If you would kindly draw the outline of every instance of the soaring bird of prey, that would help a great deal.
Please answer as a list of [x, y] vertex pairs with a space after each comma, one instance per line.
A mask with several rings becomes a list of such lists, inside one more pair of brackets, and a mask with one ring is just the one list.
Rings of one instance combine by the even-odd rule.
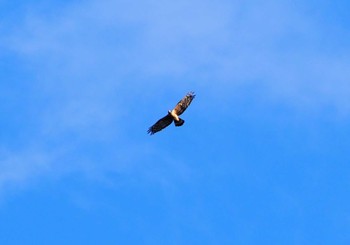
[[162, 118], [156, 122], [153, 126], [150, 127], [147, 132], [151, 135], [155, 134], [156, 132], [160, 131], [168, 126], [174, 121], [175, 126], [181, 126], [183, 125], [185, 121], [179, 117], [187, 108], [191, 103], [195, 96], [194, 92], [189, 92], [180, 100], [174, 108], [173, 110], [169, 110], [167, 115]]

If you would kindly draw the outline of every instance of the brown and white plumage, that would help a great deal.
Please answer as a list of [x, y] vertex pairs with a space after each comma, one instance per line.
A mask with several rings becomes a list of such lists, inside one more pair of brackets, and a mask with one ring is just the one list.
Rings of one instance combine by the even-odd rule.
[[157, 132], [160, 131], [168, 126], [174, 121], [175, 126], [181, 126], [183, 125], [185, 121], [179, 117], [188, 107], [191, 103], [195, 96], [194, 92], [190, 92], [185, 95], [185, 97], [180, 100], [174, 108], [173, 110], [169, 110], [167, 115], [162, 118], [155, 123], [154, 125], [149, 128], [147, 132], [151, 135], [152, 135]]

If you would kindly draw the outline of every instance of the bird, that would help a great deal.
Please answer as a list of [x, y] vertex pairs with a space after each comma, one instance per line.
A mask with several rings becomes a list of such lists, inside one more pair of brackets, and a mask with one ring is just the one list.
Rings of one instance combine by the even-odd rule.
[[158, 120], [155, 124], [150, 127], [147, 131], [148, 134], [152, 135], [160, 131], [168, 126], [169, 126], [173, 121], [176, 127], [181, 126], [184, 124], [185, 120], [184, 120], [179, 117], [188, 107], [196, 96], [194, 92], [188, 92], [177, 104], [172, 110], [168, 110], [168, 114], [162, 118]]

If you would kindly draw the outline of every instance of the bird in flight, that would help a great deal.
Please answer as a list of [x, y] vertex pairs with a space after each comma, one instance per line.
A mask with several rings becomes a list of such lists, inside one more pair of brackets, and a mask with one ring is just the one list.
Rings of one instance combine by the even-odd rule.
[[181, 126], [183, 125], [185, 121], [179, 117], [187, 108], [195, 97], [196, 96], [194, 92], [189, 92], [180, 100], [174, 108], [173, 110], [169, 110], [167, 115], [157, 121], [154, 125], [149, 128], [147, 132], [151, 135], [155, 134], [155, 133], [160, 131], [168, 126], [174, 121], [175, 126]]

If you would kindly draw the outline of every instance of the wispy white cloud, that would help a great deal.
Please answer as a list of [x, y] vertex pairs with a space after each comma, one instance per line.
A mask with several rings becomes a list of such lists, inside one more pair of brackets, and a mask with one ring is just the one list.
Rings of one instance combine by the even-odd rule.
[[[53, 74], [63, 77], [70, 88], [76, 84], [81, 87], [80, 82], [74, 82], [75, 79], [86, 82], [100, 80], [100, 84], [108, 89], [116, 89], [127, 80], [133, 85], [141, 85], [127, 79], [134, 74], [145, 77], [157, 78], [178, 77], [178, 79], [198, 80], [187, 84], [194, 86], [206, 86], [213, 90], [217, 87], [230, 88], [247, 83], [255, 82], [266, 85], [269, 96], [275, 96], [292, 104], [298, 101], [323, 105], [329, 103], [343, 110], [348, 110], [341, 95], [347, 96], [350, 90], [346, 83], [349, 65], [345, 58], [350, 51], [349, 47], [341, 47], [343, 53], [339, 56], [339, 47], [333, 47], [321, 41], [329, 34], [322, 24], [310, 18], [302, 9], [288, 1], [284, 1], [280, 4], [273, 1], [255, 1], [249, 4], [239, 1], [234, 2], [186, 1], [171, 2], [141, 1], [135, 6], [124, 1], [91, 1], [84, 4], [77, 4], [63, 10], [54, 18], [47, 19], [43, 16], [31, 15], [26, 18], [23, 26], [10, 38], [13, 48], [44, 65]], [[148, 86], [158, 86], [159, 82], [148, 82]], [[343, 33], [333, 33], [340, 38]], [[55, 80], [54, 86], [59, 86]]]
[[0, 167], [1, 171], [0, 176], [0, 193], [10, 187], [18, 187], [20, 188], [26, 185], [28, 181], [42, 174], [51, 170], [51, 161], [50, 157], [45, 154], [41, 152], [29, 151], [30, 150], [23, 152], [9, 152], [1, 151], [2, 156], [0, 160]]

